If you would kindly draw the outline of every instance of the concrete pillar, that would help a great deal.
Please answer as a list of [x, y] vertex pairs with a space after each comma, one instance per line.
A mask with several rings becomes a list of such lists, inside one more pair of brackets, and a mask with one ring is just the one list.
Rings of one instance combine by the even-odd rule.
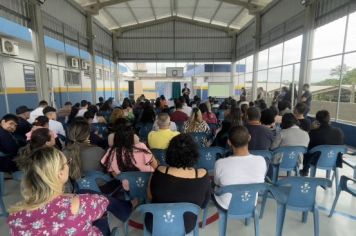
[[254, 54], [253, 67], [252, 86], [252, 100], [256, 100], [257, 98], [257, 88], [258, 74], [257, 69], [258, 71], [258, 67], [259, 51], [260, 47], [261, 27], [261, 18], [260, 13], [257, 13], [255, 16], [256, 27], [255, 32], [255, 38], [254, 36], [255, 41]]
[[302, 95], [302, 90], [303, 84], [308, 83], [309, 85], [310, 81], [310, 75], [311, 67], [308, 61], [312, 56], [313, 40], [314, 36], [315, 18], [316, 5], [315, 1], [311, 1], [311, 2], [306, 8], [304, 20], [304, 28], [302, 46], [301, 59], [300, 70], [298, 93], [298, 99], [299, 101]]
[[46, 62], [46, 50], [44, 40], [44, 33], [43, 28], [42, 15], [40, 3], [35, 0], [31, 0], [29, 5], [31, 22], [30, 27], [32, 31], [32, 45], [34, 54], [34, 58], [37, 63], [35, 70], [36, 83], [38, 95], [38, 100], [45, 100], [50, 103], [50, 94], [49, 81]]
[[93, 33], [93, 16], [89, 14], [87, 16], [87, 32], [88, 46], [89, 52], [91, 56], [90, 75], [91, 83], [92, 100], [93, 104], [96, 104], [97, 101], [96, 96], [97, 85], [96, 82], [96, 68], [95, 51], [94, 42], [95, 36]]

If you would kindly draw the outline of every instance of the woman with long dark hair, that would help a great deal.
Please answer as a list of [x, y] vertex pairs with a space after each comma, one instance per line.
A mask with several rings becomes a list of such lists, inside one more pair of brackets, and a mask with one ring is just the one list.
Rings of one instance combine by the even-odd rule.
[[[153, 172], [158, 165], [156, 160], [150, 151], [145, 144], [139, 141], [135, 136], [134, 129], [130, 123], [125, 124], [127, 125], [123, 125], [118, 129], [116, 131], [114, 137], [114, 144], [107, 152], [102, 159], [101, 162], [106, 168], [106, 170], [114, 176], [118, 175], [122, 172], [135, 171], [149, 172]], [[124, 180], [123, 184], [124, 190], [128, 190], [128, 186]]]

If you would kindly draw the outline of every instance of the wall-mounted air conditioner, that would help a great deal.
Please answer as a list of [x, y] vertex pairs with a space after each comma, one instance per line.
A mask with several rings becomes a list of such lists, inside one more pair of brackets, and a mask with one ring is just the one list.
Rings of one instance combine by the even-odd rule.
[[1, 38], [1, 47], [2, 53], [9, 55], [18, 56], [19, 54], [19, 48], [18, 43], [12, 40], [4, 38]]
[[80, 59], [76, 58], [73, 57], [72, 59], [71, 57], [69, 61], [70, 67], [75, 68], [79, 68], [79, 60]]
[[81, 69], [86, 70], [88, 70], [89, 66], [89, 65], [85, 60], [81, 60]]

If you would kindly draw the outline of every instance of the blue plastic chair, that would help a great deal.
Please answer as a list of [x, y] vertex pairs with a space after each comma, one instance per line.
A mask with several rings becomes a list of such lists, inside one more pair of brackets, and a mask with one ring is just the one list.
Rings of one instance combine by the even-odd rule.
[[[279, 171], [285, 171], [287, 172], [287, 176], [290, 176], [291, 172], [295, 171], [296, 176], [299, 176], [299, 168], [298, 163], [299, 157], [306, 153], [307, 152], [307, 148], [306, 147], [298, 146], [287, 146], [283, 147], [276, 148], [272, 153], [273, 156], [272, 159], [273, 175], [272, 180], [274, 183], [278, 181]], [[277, 158], [281, 158], [280, 159], [277, 164], [276, 160]]]
[[142, 124], [144, 125], [140, 128], [139, 133], [139, 137], [142, 142], [147, 142], [147, 140], [149, 132], [151, 132], [153, 127], [153, 123], [145, 123], [147, 124]]
[[[148, 183], [151, 175], [151, 172], [143, 172], [136, 171], [132, 172], [121, 172], [121, 174], [115, 177], [121, 181], [126, 180], [127, 180], [129, 184], [129, 192], [124, 193], [126, 196], [126, 200], [130, 200], [137, 199], [141, 200], [145, 203], [146, 203], [148, 199], [147, 194]], [[128, 231], [128, 222], [130, 218], [130, 216], [125, 223], [124, 225], [125, 229], [125, 235], [127, 235]]]
[[107, 125], [103, 123], [92, 123], [93, 126], [97, 129], [98, 129], [98, 133], [104, 138], [107, 138], [108, 136], [108, 134]]
[[162, 149], [151, 149], [151, 151], [155, 158], [159, 161], [160, 165], [166, 165], [165, 156], [166, 150]]
[[336, 190], [337, 190], [339, 183], [339, 174], [337, 166], [336, 168], [336, 163], [339, 153], [345, 153], [347, 152], [347, 148], [345, 146], [341, 145], [319, 145], [309, 150], [309, 153], [312, 154], [320, 151], [320, 155], [317, 163], [316, 166], [311, 165], [311, 177], [315, 177], [316, 175], [316, 170], [319, 169], [326, 170], [326, 178], [329, 179], [331, 171], [334, 171], [335, 177], [335, 184]]
[[194, 140], [196, 144], [200, 147], [205, 147], [206, 140], [208, 140], [208, 138], [209, 138], [207, 133], [203, 132], [191, 132], [193, 133], [189, 133]]
[[200, 156], [198, 162], [196, 166], [198, 168], [203, 168], [207, 170], [210, 174], [214, 169], [214, 167], [216, 160], [222, 157], [225, 151], [226, 150], [220, 147], [201, 147], [199, 150], [199, 154]]
[[84, 178], [83, 178], [76, 180], [76, 182], [78, 186], [79, 189], [86, 189], [94, 191], [99, 193], [101, 192], [100, 189], [97, 184], [96, 180], [101, 179], [107, 182], [113, 179], [109, 176], [101, 172], [97, 171], [93, 171], [91, 172], [87, 172]]
[[[137, 210], [141, 212], [143, 216], [147, 213], [151, 213], [153, 216], [153, 221], [152, 234], [149, 233], [144, 225], [144, 236], [152, 235], [157, 236], [164, 236], [168, 235], [177, 236], [181, 236], [186, 235], [183, 216], [185, 212], [190, 212], [198, 216], [200, 211], [200, 207], [194, 204], [190, 203], [161, 203], [157, 204], [145, 204], [138, 207]], [[194, 235], [198, 236], [198, 219], [194, 229]]]
[[309, 211], [313, 212], [314, 218], [314, 236], [319, 236], [319, 213], [317, 205], [315, 200], [317, 187], [320, 186], [324, 188], [331, 187], [332, 183], [330, 180], [323, 178], [294, 177], [293, 177], [288, 177], [280, 180], [275, 184], [278, 186], [287, 186], [291, 187], [288, 199], [286, 204], [282, 206], [278, 207], [277, 214], [277, 225], [281, 225], [277, 229], [277, 235], [282, 235], [284, 221], [286, 209], [289, 209], [295, 211], [299, 211], [303, 212], [302, 217], [302, 221], [304, 224], [307, 220], [308, 213]]
[[332, 207], [330, 212], [329, 217], [332, 217], [333, 214], [338, 200], [339, 196], [342, 190], [343, 191], [347, 192], [350, 194], [354, 197], [356, 197], [356, 187], [352, 188], [348, 186], [348, 182], [350, 181], [351, 182], [356, 183], [356, 179], [353, 179], [345, 176], [341, 176], [340, 181], [336, 194]]
[[[200, 155], [196, 168], [205, 168], [211, 177], [213, 174], [215, 162], [224, 155], [225, 151], [226, 150], [220, 147], [206, 147], [204, 148], [200, 148], [199, 151]], [[202, 228], [204, 228], [206, 224], [208, 209], [209, 208], [205, 208], [203, 214], [202, 224]]]
[[255, 230], [255, 235], [258, 236], [259, 234], [259, 216], [258, 212], [256, 208], [256, 204], [258, 193], [266, 190], [266, 185], [262, 183], [263, 184], [253, 184], [233, 185], [225, 186], [218, 189], [215, 193], [215, 195], [219, 196], [223, 194], [229, 193], [233, 194], [232, 195], [228, 210], [226, 212], [218, 207], [219, 217], [219, 236], [226, 236], [227, 221], [229, 218], [238, 219], [245, 219], [247, 224], [247, 219], [254, 218]]
[[262, 156], [267, 159], [272, 160], [272, 153], [268, 150], [249, 150], [250, 153], [254, 155], [257, 155]]

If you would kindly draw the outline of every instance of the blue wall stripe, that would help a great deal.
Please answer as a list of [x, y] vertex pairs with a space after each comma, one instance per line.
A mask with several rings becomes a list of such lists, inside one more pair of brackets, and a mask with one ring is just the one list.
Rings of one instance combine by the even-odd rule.
[[[14, 22], [8, 20], [4, 18], [0, 17], [0, 33], [12, 37], [22, 40], [26, 41], [31, 42], [32, 40], [30, 29]], [[48, 36], [45, 36], [44, 39], [46, 47], [60, 52], [64, 52], [68, 55], [78, 57], [80, 56], [81, 58], [90, 61], [90, 53], [82, 49], [78, 50], [77, 46], [69, 45], [71, 44], [66, 44], [65, 47], [63, 42], [59, 40], [52, 38]], [[110, 61], [97, 56], [96, 59], [96, 63], [101, 65], [102, 64], [106, 66], [110, 67]], [[120, 65], [120, 72], [126, 72], [129, 70], [124, 66]]]

